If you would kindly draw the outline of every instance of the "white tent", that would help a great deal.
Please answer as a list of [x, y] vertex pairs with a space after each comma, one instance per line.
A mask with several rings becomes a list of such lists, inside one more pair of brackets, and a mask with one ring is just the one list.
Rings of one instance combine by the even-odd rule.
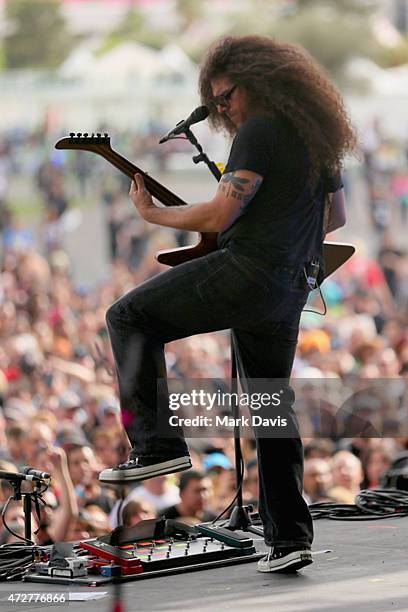
[[120, 44], [104, 54], [99, 56], [95, 54], [98, 44], [94, 42], [78, 46], [60, 67], [59, 74], [62, 78], [74, 78], [110, 82], [121, 81], [130, 82], [147, 81], [159, 78], [179, 77], [179, 79], [195, 79], [197, 71], [196, 66], [180, 47], [174, 44], [168, 45], [159, 51], [135, 42], [128, 42]]
[[80, 45], [75, 48], [59, 68], [58, 73], [62, 78], [71, 79], [80, 79], [92, 73], [96, 63], [94, 51], [96, 47], [96, 44], [87, 42]]
[[376, 94], [388, 97], [403, 96], [407, 96], [408, 92], [408, 66], [404, 65], [396, 68], [383, 69], [373, 62], [364, 58], [355, 58], [347, 64], [347, 74], [354, 79], [360, 79], [368, 83], [372, 94]]
[[162, 58], [160, 52], [140, 44], [133, 42], [126, 42], [117, 46], [97, 59], [89, 77], [97, 79], [105, 78], [111, 80], [149, 80], [164, 74], [169, 71]]
[[198, 71], [198, 67], [184, 51], [177, 44], [168, 44], [160, 50], [160, 55], [165, 65], [170, 69], [178, 73], [186, 75], [196, 75]]

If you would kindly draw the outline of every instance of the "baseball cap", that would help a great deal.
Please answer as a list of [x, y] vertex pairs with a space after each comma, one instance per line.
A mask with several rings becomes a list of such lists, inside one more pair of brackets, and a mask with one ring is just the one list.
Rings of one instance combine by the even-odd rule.
[[67, 389], [61, 395], [59, 399], [59, 407], [63, 409], [78, 408], [81, 406], [81, 399], [79, 395], [75, 392], [71, 390]]
[[233, 467], [230, 461], [227, 456], [220, 452], [216, 452], [207, 455], [203, 460], [202, 463], [206, 472], [214, 467], [220, 467], [224, 469], [230, 469]]
[[100, 417], [107, 413], [120, 414], [120, 406], [119, 402], [116, 397], [110, 396], [101, 399], [97, 405], [97, 415]]

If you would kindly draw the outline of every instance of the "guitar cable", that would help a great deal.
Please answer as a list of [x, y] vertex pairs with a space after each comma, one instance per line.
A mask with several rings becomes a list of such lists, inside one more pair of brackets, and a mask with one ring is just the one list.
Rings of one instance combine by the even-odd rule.
[[307, 275], [305, 267], [303, 267], [303, 273], [305, 277], [306, 282], [311, 289], [312, 290], [318, 289], [322, 302], [323, 302], [324, 310], [323, 312], [316, 310], [303, 308], [302, 312], [309, 312], [317, 315], [324, 316], [327, 314], [327, 307], [323, 294], [321, 290], [321, 286], [315, 278], [315, 283], [316, 287], [310, 287], [309, 281], [309, 277]]

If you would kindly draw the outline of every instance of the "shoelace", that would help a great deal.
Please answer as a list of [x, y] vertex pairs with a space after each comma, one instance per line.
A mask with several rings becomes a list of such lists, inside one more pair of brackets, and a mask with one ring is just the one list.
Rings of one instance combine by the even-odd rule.
[[138, 460], [137, 458], [135, 459], [131, 459], [126, 462], [119, 464], [116, 467], [115, 465], [115, 469], [124, 469], [128, 467], [130, 465], [136, 465], [138, 464]]
[[281, 551], [275, 551], [275, 550], [272, 546], [267, 556], [267, 561], [273, 560], [279, 558], [283, 556], [283, 552]]

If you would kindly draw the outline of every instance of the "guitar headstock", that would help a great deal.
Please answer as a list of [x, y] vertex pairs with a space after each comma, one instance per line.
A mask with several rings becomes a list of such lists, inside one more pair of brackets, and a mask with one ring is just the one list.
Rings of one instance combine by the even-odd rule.
[[107, 150], [111, 150], [110, 142], [110, 138], [108, 134], [92, 133], [93, 134], [83, 133], [70, 133], [70, 137], [63, 138], [55, 144], [55, 149], [63, 149], [84, 150], [98, 153], [102, 153]]

